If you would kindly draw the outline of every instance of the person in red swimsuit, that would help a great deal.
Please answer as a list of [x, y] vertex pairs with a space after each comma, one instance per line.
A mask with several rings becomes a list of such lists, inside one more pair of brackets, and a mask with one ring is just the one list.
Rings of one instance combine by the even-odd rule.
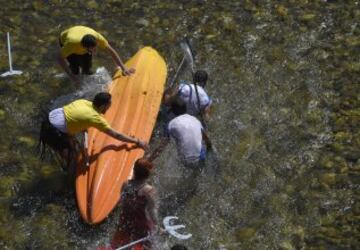
[[[111, 247], [115, 249], [132, 242], [148, 236], [154, 233], [157, 229], [157, 210], [155, 194], [156, 195], [155, 188], [146, 182], [150, 175], [154, 165], [149, 161], [143, 158], [136, 160], [133, 171], [133, 178], [123, 185], [121, 190], [120, 209], [121, 209], [119, 223], [111, 242]], [[147, 240], [134, 246], [132, 249], [151, 249], [151, 240]]]

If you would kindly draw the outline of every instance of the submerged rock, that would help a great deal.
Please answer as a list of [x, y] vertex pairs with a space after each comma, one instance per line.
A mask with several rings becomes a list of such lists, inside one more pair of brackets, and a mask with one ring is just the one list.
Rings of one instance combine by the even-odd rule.
[[335, 184], [336, 182], [336, 174], [334, 173], [323, 173], [325, 174], [321, 174], [319, 178], [320, 183], [325, 184], [327, 186], [331, 186]]
[[4, 120], [6, 117], [6, 112], [4, 110], [0, 109], [0, 121]]
[[25, 143], [24, 144], [29, 147], [33, 147], [37, 143], [32, 137], [28, 136], [19, 136], [18, 138], [17, 136], [17, 140], [21, 143]]
[[288, 10], [285, 6], [281, 5], [277, 5], [279, 6], [276, 6], [276, 12], [279, 16], [284, 17], [286, 17], [288, 14]]
[[0, 177], [0, 197], [4, 198], [8, 198], [12, 196], [14, 192], [14, 188], [16, 184], [16, 181], [14, 177], [7, 176], [4, 176]]
[[250, 240], [255, 236], [256, 232], [257, 231], [253, 228], [241, 228], [243, 229], [238, 229], [236, 232], [236, 237], [238, 241], [243, 241]]

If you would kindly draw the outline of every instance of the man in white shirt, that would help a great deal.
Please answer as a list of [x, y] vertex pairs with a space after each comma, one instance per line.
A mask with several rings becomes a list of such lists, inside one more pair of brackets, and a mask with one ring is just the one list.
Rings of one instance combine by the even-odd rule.
[[156, 158], [164, 149], [170, 140], [170, 139], [174, 139], [176, 145], [180, 160], [184, 163], [185, 166], [191, 166], [195, 165], [200, 162], [205, 160], [206, 153], [206, 149], [210, 148], [211, 146], [209, 139], [203, 128], [201, 122], [195, 117], [186, 113], [186, 105], [175, 102], [171, 106], [172, 110], [176, 117], [172, 119], [169, 123], [167, 127], [167, 132], [168, 136], [163, 140], [161, 144], [152, 154], [149, 158], [152, 160]]
[[198, 117], [203, 118], [207, 121], [209, 120], [210, 112], [210, 108], [212, 104], [212, 100], [207, 94], [204, 89], [208, 78], [206, 71], [200, 70], [194, 73], [194, 84], [189, 83], [185, 81], [181, 81], [181, 83], [177, 86], [170, 88], [165, 91], [163, 102], [166, 105], [171, 105], [174, 101], [180, 104], [185, 104], [187, 109], [186, 113]]

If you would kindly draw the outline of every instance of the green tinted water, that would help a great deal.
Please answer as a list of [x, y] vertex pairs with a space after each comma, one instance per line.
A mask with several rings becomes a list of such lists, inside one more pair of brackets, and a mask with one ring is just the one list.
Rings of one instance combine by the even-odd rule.
[[[92, 0], [81, 3], [74, 1], [2, 1], [0, 13], [0, 72], [7, 71], [6, 31], [10, 31], [12, 38], [14, 68], [26, 72], [20, 76], [0, 79], [0, 222], [0, 247], [12, 249], [36, 248], [43, 249], [76, 249], [92, 248], [107, 241], [116, 224], [116, 212], [102, 224], [95, 227], [86, 226], [79, 217], [76, 206], [72, 181], [51, 161], [40, 162], [36, 154], [37, 137], [41, 112], [54, 98], [77, 90], [65, 79], [54, 77], [61, 72], [54, 58], [58, 48], [57, 40], [60, 32], [72, 25], [81, 24], [93, 27], [106, 37], [126, 60], [141, 47], [149, 45], [157, 49], [168, 62], [170, 76], [181, 59], [181, 52], [176, 42], [185, 35], [191, 36], [196, 54], [196, 67], [208, 70], [211, 80], [207, 89], [215, 101], [209, 131], [222, 159], [221, 169], [216, 176], [205, 174], [198, 179], [199, 185], [197, 193], [189, 199], [179, 214], [194, 238], [184, 243], [191, 249], [352, 249], [359, 245], [360, 197], [360, 147], [359, 132], [360, 116], [359, 71], [360, 31], [359, 26], [360, 10], [358, 1], [292, 0], [283, 3], [279, 1], [98, 1]], [[154, 180], [163, 201], [169, 191], [162, 177], [171, 179], [173, 162], [167, 158], [176, 152], [171, 147], [157, 162], [158, 168]], [[95, 66], [104, 65], [112, 73], [113, 66], [109, 56], [101, 52], [96, 56]], [[176, 240], [163, 236], [159, 240], [164, 250]], [[166, 209], [161, 209], [161, 215], [166, 215]]]

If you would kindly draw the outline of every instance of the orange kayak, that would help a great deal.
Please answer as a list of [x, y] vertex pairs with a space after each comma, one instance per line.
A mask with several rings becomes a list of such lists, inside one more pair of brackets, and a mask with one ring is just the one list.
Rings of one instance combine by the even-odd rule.
[[[121, 142], [91, 127], [88, 131], [88, 150], [90, 167], [85, 167], [81, 159], [79, 159], [76, 171], [76, 193], [77, 203], [82, 217], [88, 224], [95, 224], [104, 220], [120, 200], [120, 191], [122, 184], [131, 177], [133, 165], [136, 160], [144, 155], [144, 150], [140, 148], [136, 148], [134, 144]], [[164, 89], [167, 73], [167, 68], [164, 60], [155, 50], [149, 47], [145, 47], [138, 51], [126, 64], [127, 68], [132, 67], [136, 69], [136, 73], [129, 77], [122, 76], [119, 71], [114, 77], [113, 81], [110, 85], [109, 90], [112, 96], [112, 105], [104, 116], [114, 129], [120, 132], [140, 139], [149, 142], [157, 118]]]

